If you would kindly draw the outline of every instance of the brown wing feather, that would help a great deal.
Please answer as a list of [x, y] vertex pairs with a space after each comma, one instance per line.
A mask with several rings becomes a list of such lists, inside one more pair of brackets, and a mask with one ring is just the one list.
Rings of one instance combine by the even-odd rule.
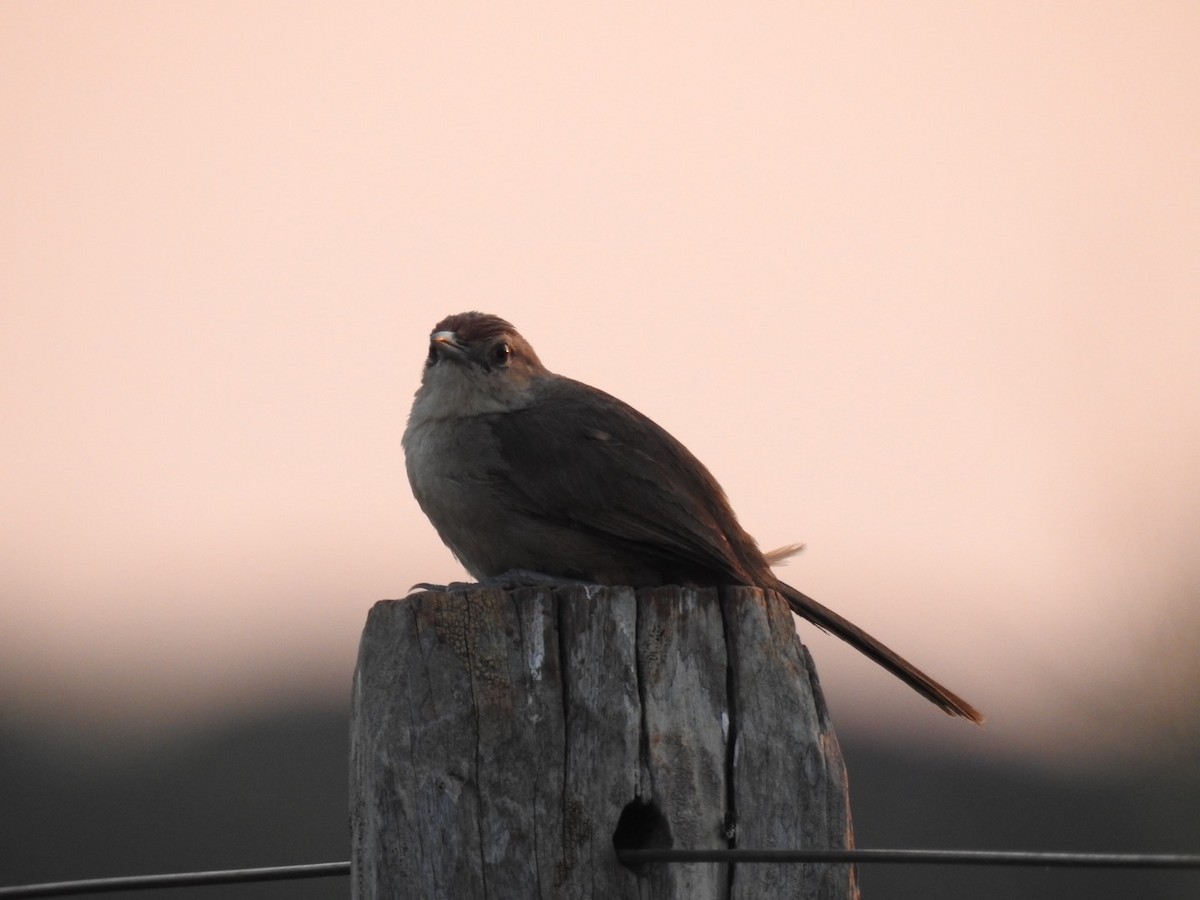
[[688, 450], [659, 426], [627, 405], [591, 387], [555, 377], [538, 386], [549, 395], [525, 408], [495, 418], [494, 429], [509, 473], [497, 472], [497, 477], [511, 478], [510, 486], [524, 515], [587, 533], [630, 556], [654, 557], [664, 573], [683, 573], [688, 580], [711, 584], [740, 583], [778, 590], [797, 614], [842, 638], [949, 713], [982, 723], [981, 713], [853, 623], [781, 581], [770, 572], [768, 560], [741, 527], [714, 477]]
[[693, 570], [707, 581], [754, 583], [747, 553], [759, 553], [751, 538], [742, 531], [717, 482], [705, 467], [682, 445], [657, 424], [624, 403], [596, 389], [561, 377], [540, 382], [538, 402], [496, 418], [493, 425], [515, 494], [524, 497], [523, 513], [597, 536], [656, 557], [678, 569]]

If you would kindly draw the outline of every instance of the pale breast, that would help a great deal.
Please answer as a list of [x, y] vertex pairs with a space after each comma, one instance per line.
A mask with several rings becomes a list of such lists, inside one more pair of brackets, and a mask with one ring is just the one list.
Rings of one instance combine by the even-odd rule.
[[474, 577], [483, 579], [491, 568], [487, 536], [505, 528], [505, 512], [495, 479], [499, 459], [496, 443], [484, 416], [452, 419], [411, 420], [403, 438], [407, 472], [414, 496], [442, 539]]

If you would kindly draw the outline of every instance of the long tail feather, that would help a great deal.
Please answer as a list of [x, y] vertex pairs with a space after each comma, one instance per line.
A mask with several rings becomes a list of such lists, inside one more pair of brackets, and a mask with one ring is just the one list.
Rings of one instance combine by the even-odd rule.
[[786, 599], [795, 613], [845, 641], [898, 677], [915, 690], [949, 714], [963, 717], [977, 724], [982, 724], [985, 718], [978, 710], [931, 678], [860, 628], [821, 604], [781, 581], [775, 587]]

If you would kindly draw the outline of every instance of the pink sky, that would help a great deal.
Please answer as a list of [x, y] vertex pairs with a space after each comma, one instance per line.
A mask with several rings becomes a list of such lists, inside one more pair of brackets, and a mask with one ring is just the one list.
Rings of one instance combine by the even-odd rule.
[[[431, 326], [445, 314], [477, 307], [513, 320], [551, 368], [618, 394], [671, 430], [709, 465], [762, 545], [809, 544], [784, 577], [871, 630], [990, 714], [982, 732], [946, 719], [869, 663], [807, 628], [837, 722], [1027, 754], [1119, 750], [1113, 720], [1134, 716], [1140, 741], [1168, 739], [1181, 704], [1191, 703], [1200, 628], [1200, 7], [1193, 3], [648, 5], [7, 2], [0, 7], [0, 405], [0, 704], [8, 715], [123, 730], [133, 721], [193, 719], [310, 692], [344, 698], [367, 608], [419, 581], [462, 577], [409, 495], [399, 442]], [[1154, 686], [1151, 704], [1118, 691]]]

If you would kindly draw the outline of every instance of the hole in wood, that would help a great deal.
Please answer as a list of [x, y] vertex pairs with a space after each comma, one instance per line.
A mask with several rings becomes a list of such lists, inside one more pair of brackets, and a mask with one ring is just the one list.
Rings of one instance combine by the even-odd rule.
[[[659, 809], [652, 801], [646, 802], [638, 797], [625, 806], [619, 818], [613, 837], [614, 848], [618, 850], [649, 849], [664, 849], [673, 846], [668, 824]], [[645, 864], [640, 864], [627, 867], [638, 872]]]

